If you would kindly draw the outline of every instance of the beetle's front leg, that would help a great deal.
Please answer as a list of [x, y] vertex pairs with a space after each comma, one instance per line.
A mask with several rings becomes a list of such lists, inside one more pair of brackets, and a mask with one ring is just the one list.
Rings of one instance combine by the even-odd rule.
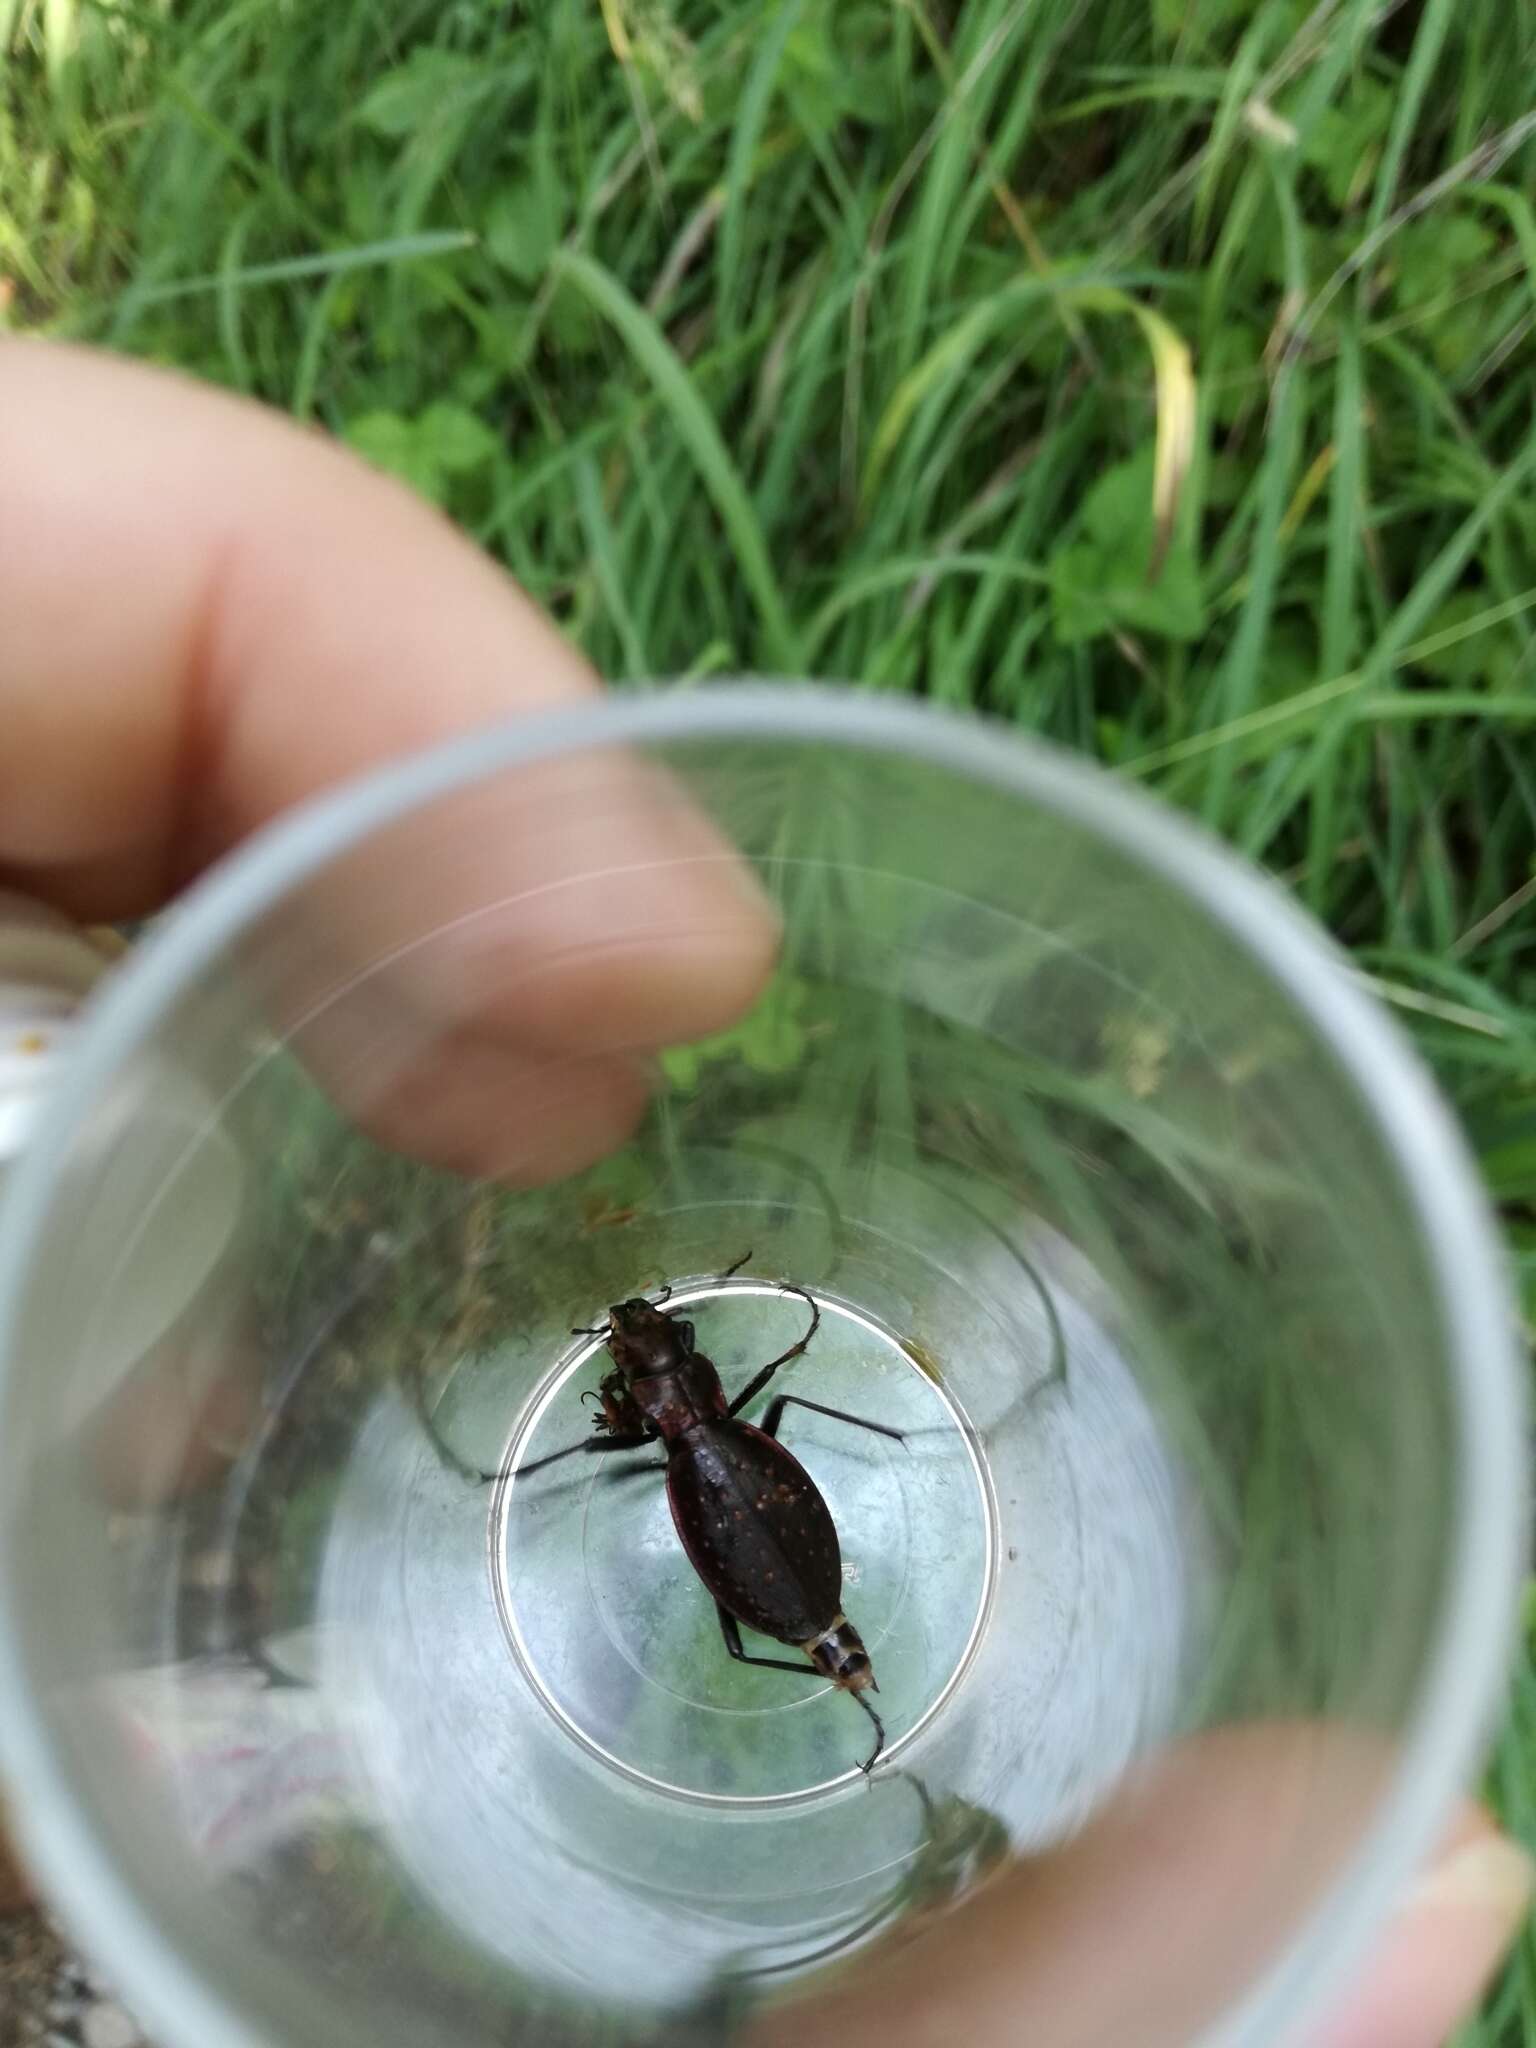
[[590, 1398], [597, 1403], [598, 1411], [593, 1418], [594, 1429], [607, 1434], [629, 1436], [646, 1433], [646, 1421], [630, 1393], [622, 1371], [616, 1369], [604, 1376], [595, 1394], [590, 1391], [582, 1396], [583, 1402]]
[[524, 1478], [554, 1463], [579, 1453], [603, 1453], [638, 1448], [655, 1440], [655, 1431], [634, 1401], [621, 1370], [614, 1369], [603, 1378], [597, 1390], [586, 1390], [581, 1399], [596, 1402], [599, 1411], [593, 1418], [594, 1432], [592, 1436], [519, 1467], [518, 1476]]

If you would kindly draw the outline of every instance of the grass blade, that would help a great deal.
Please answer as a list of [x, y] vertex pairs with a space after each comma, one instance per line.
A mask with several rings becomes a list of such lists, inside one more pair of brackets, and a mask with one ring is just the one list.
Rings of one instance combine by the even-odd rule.
[[562, 249], [552, 260], [552, 270], [576, 289], [613, 325], [657, 394], [689, 452], [731, 540], [741, 572], [755, 599], [767, 665], [784, 675], [798, 675], [801, 667], [798, 637], [790, 622], [754, 507], [715, 422], [690, 375], [654, 320], [609, 272], [584, 255]]

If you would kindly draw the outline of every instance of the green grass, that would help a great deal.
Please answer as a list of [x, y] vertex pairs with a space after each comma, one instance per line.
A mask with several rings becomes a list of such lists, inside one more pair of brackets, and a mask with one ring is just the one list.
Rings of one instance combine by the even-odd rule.
[[[1459, 7], [1450, 0], [971, 0], [944, 10], [919, 0], [547, 0], [535, 8], [361, 0], [305, 8], [261, 0], [0, 0], [0, 318], [178, 364], [325, 424], [438, 501], [503, 559], [612, 676], [802, 671], [973, 705], [1087, 752], [1192, 812], [1294, 884], [1416, 1036], [1460, 1110], [1506, 1219], [1530, 1318], [1536, 1318], [1536, 573], [1536, 233], [1530, 103], [1536, 0]], [[1536, 1650], [1528, 1649], [1490, 1789], [1511, 1824], [1536, 1845]], [[1529, 1935], [1467, 2044], [1536, 2042], [1536, 1943]], [[1153, 518], [1154, 459], [1177, 453], [1178, 340], [1199, 377], [1191, 456], [1170, 524]]]

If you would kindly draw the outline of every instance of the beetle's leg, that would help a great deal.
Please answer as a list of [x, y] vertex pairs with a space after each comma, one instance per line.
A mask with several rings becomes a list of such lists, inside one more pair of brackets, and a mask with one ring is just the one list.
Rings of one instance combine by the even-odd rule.
[[620, 1433], [606, 1433], [581, 1440], [531, 1462], [517, 1467], [513, 1477], [524, 1478], [548, 1466], [578, 1453], [599, 1454], [639, 1448], [653, 1439], [643, 1432], [624, 1432]]
[[832, 1407], [789, 1394], [780, 1394], [771, 1402], [760, 1426], [767, 1436], [776, 1438], [783, 1411], [789, 1405], [798, 1406], [882, 1435], [898, 1442], [905, 1442], [904, 1432], [886, 1424], [860, 1417]]
[[[597, 1484], [605, 1491], [625, 1481], [643, 1476], [653, 1481], [666, 1471], [665, 1460], [645, 1459], [626, 1464], [621, 1462], [605, 1464]], [[582, 1474], [563, 1481], [551, 1481], [538, 1491], [537, 1502], [539, 1507], [586, 1482], [586, 1474]]]
[[622, 1371], [615, 1369], [604, 1376], [597, 1389], [585, 1389], [579, 1398], [582, 1406], [589, 1400], [596, 1403], [599, 1411], [593, 1418], [594, 1430], [621, 1436], [650, 1436], [643, 1414], [630, 1396]]
[[860, 1767], [866, 1778], [870, 1775], [885, 1746], [885, 1732], [883, 1724], [879, 1716], [860, 1690], [852, 1695], [868, 1715], [874, 1724], [876, 1731], [876, 1744], [870, 1755]]
[[717, 1602], [717, 1612], [727, 1652], [733, 1660], [753, 1667], [774, 1669], [814, 1678], [822, 1675], [808, 1662], [793, 1662], [788, 1660], [747, 1655], [742, 1644], [738, 1620], [724, 1606]]
[[[814, 1667], [785, 1660], [748, 1655], [743, 1648], [738, 1621], [724, 1606], [717, 1602], [717, 1612], [726, 1649], [733, 1660], [757, 1668], [767, 1668], [794, 1674], [820, 1676]], [[859, 1767], [867, 1778], [885, 1747], [885, 1731], [881, 1719], [860, 1691], [852, 1695], [872, 1721], [876, 1730], [876, 1744], [870, 1755]]]
[[819, 1305], [802, 1288], [785, 1285], [780, 1292], [797, 1294], [808, 1303], [812, 1311], [812, 1321], [798, 1342], [762, 1368], [728, 1406], [728, 1415], [735, 1416], [764, 1389], [775, 1372], [805, 1351], [817, 1332], [821, 1316]]
[[625, 1376], [621, 1369], [614, 1367], [604, 1374], [599, 1383], [597, 1397], [602, 1411], [601, 1424], [616, 1434], [629, 1434], [647, 1430], [644, 1417], [630, 1394]]

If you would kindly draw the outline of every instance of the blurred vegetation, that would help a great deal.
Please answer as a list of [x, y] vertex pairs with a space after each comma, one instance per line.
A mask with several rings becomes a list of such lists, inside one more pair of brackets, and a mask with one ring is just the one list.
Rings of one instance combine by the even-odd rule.
[[[86, 338], [189, 370], [323, 424], [440, 504], [507, 564], [615, 678], [797, 671], [975, 706], [1091, 754], [1191, 811], [1297, 888], [1415, 1035], [1459, 1107], [1514, 1245], [1528, 1316], [1536, 1316], [1536, 461], [1534, 0], [1099, 0], [546, 0], [540, 7], [412, 0], [0, 0], [0, 319], [14, 329]], [[1529, 1646], [1492, 1789], [1512, 1825], [1536, 1844], [1536, 1671]], [[1536, 1946], [1529, 1937], [1466, 2043], [1536, 2042]]]

